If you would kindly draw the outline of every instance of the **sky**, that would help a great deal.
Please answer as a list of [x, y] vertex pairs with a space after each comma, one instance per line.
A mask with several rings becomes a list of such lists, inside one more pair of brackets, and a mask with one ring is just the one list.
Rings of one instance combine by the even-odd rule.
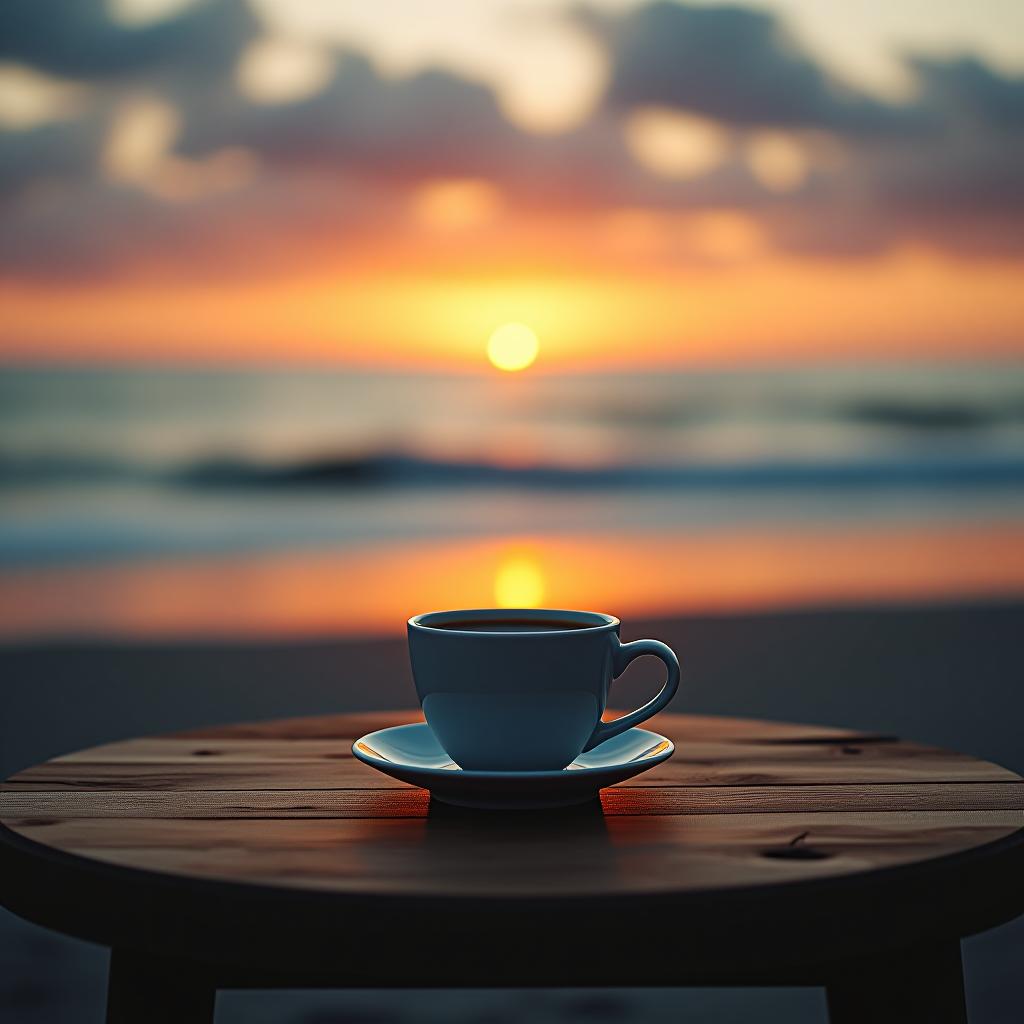
[[535, 369], [1017, 358], [1024, 353], [1024, 5], [1004, 0], [712, 3], [396, 0], [365, 4], [301, 0], [5, 0], [0, 15], [0, 356], [9, 361], [75, 362], [300, 363], [463, 369], [485, 366], [488, 338], [505, 323], [525, 324], [540, 341]]

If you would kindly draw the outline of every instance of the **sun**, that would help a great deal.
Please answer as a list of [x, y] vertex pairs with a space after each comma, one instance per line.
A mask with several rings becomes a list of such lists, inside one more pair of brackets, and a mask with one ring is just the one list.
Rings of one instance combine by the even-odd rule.
[[539, 341], [534, 331], [525, 324], [512, 322], [501, 325], [491, 334], [487, 346], [487, 354], [490, 361], [496, 368], [510, 372], [520, 371], [530, 366], [535, 360], [539, 351]]

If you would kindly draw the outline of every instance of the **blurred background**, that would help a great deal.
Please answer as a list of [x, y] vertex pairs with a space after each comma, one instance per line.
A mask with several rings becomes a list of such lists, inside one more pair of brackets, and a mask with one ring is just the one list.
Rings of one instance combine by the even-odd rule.
[[[628, 637], [658, 629], [692, 669], [677, 709], [833, 722], [949, 744], [1024, 770], [1020, 737], [1024, 563], [1024, 9], [1012, 0], [688, 3], [629, 0], [380, 0], [373, 4], [303, 0], [5, 0], [0, 15], [0, 761], [4, 774], [78, 745], [210, 721], [413, 703], [400, 638], [408, 615], [438, 607], [506, 605], [598, 608], [623, 616]], [[288, 995], [223, 999], [223, 1020], [351, 1021], [636, 1019], [657, 1009], [649, 997], [447, 997], [436, 1005]], [[0, 982], [0, 1016], [29, 1024], [102, 1019], [103, 955], [17, 922], [3, 917], [0, 956], [16, 966]], [[968, 943], [969, 994], [977, 1021], [1010, 1021], [1022, 995], [1012, 967], [1024, 943], [1020, 927]], [[816, 993], [673, 995], [692, 1020], [819, 1020]]]

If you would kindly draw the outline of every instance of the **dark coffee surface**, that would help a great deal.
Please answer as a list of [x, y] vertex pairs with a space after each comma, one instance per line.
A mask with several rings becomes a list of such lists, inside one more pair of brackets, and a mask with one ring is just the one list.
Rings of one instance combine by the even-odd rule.
[[432, 628], [442, 629], [446, 631], [520, 633], [561, 631], [591, 628], [589, 625], [571, 620], [547, 619], [509, 618], [495, 619], [466, 619], [428, 625]]

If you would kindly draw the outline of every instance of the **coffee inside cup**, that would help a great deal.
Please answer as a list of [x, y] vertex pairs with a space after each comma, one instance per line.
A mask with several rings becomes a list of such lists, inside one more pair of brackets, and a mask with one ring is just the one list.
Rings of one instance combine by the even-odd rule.
[[528, 633], [576, 630], [591, 628], [589, 624], [565, 619], [516, 618], [515, 617], [478, 619], [469, 618], [430, 624], [431, 628], [456, 632], [519, 633]]

